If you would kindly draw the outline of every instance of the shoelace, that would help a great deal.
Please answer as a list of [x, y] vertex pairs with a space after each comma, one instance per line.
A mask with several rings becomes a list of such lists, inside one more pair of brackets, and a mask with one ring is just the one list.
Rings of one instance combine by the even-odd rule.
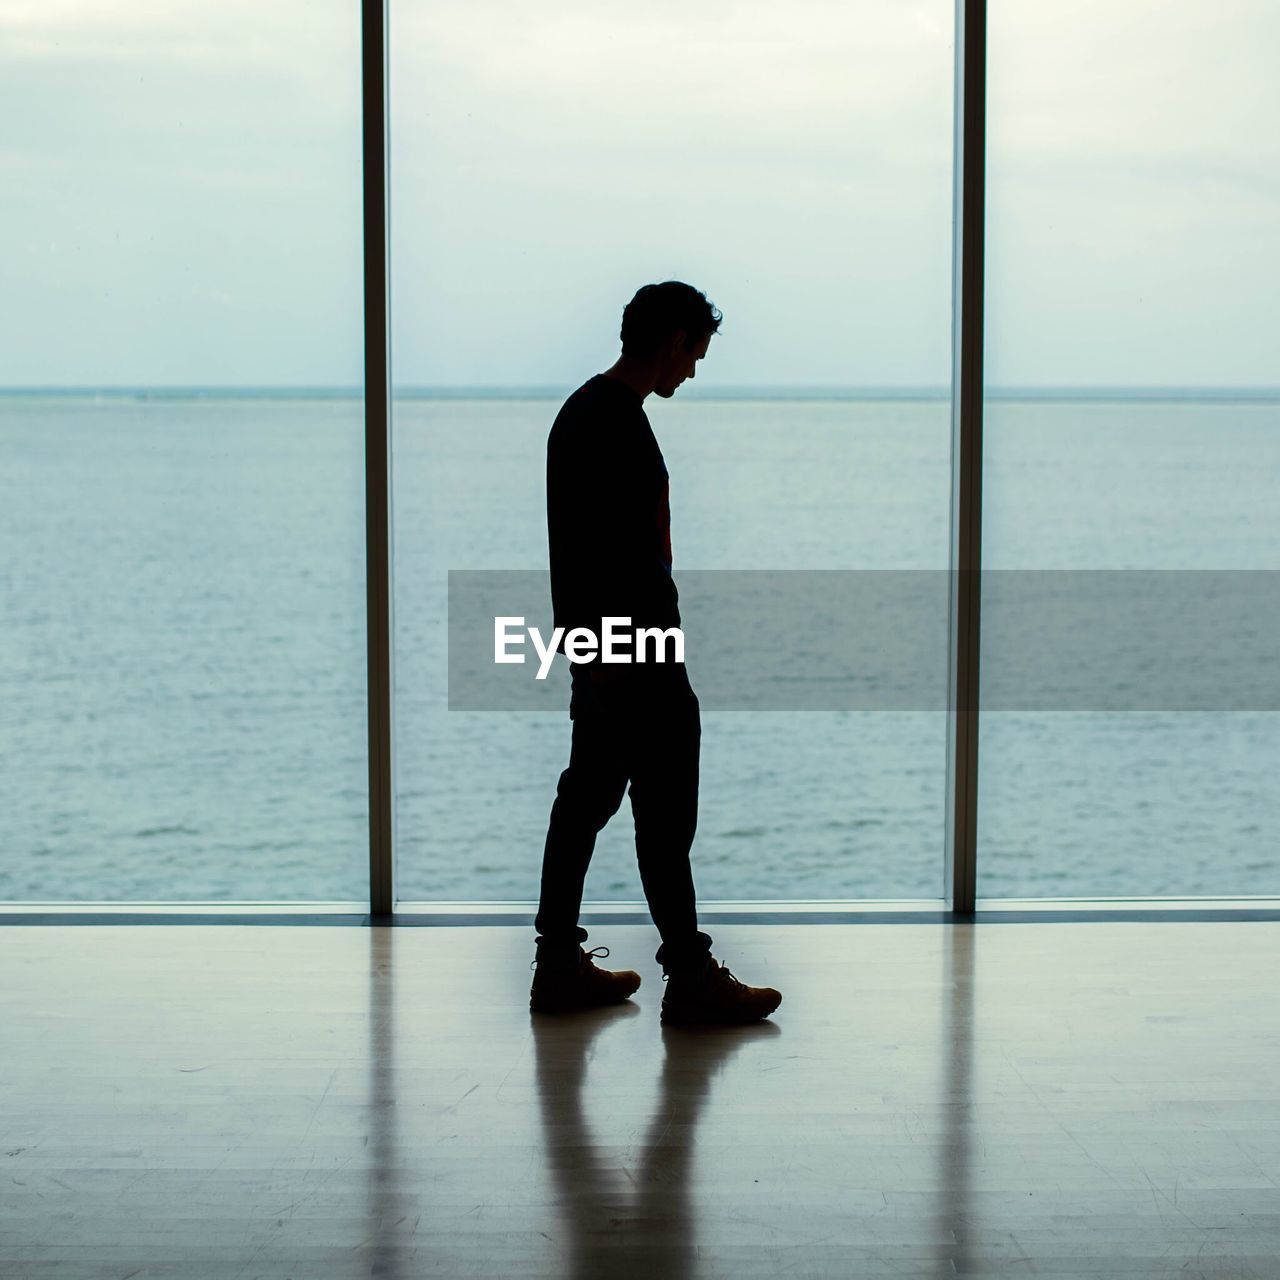
[[[746, 989], [746, 985], [739, 980], [732, 973], [726, 965], [716, 963], [717, 978], [727, 979], [734, 987], [741, 989]], [[671, 975], [665, 972], [662, 974], [662, 981], [666, 982]]]
[[602, 958], [609, 955], [609, 948], [605, 946], [597, 946], [590, 951], [580, 950], [579, 968], [581, 973], [594, 975], [603, 972], [607, 972], [595, 968], [592, 962], [597, 958]]
[[[580, 965], [585, 962], [589, 963], [592, 958], [602, 958], [607, 957], [610, 953], [608, 946], [598, 946], [589, 951], [583, 951], [580, 947], [578, 962]], [[536, 957], [530, 964], [530, 970], [536, 969], [538, 961]]]

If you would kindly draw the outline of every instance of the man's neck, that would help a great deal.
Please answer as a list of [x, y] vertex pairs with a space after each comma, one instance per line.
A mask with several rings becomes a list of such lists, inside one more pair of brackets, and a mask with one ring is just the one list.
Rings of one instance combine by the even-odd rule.
[[655, 361], [625, 356], [619, 358], [612, 367], [604, 372], [603, 376], [612, 378], [623, 383], [636, 393], [642, 401], [655, 390], [658, 373]]

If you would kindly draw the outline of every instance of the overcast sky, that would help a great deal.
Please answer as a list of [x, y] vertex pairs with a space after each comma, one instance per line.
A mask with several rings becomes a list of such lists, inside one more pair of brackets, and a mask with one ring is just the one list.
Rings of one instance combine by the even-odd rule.
[[[726, 387], [940, 385], [949, 377], [953, 16], [941, 0], [713, 0], [620, 4], [605, 0], [391, 0], [394, 364], [400, 384], [572, 386], [614, 359], [620, 308], [641, 282], [677, 276], [703, 287], [727, 317], [699, 379]], [[0, 385], [341, 385], [360, 381], [359, 4], [345, 0], [0, 0]], [[1001, 385], [1277, 385], [1280, 273], [1280, 7], [1271, 0], [990, 0], [988, 380]]]

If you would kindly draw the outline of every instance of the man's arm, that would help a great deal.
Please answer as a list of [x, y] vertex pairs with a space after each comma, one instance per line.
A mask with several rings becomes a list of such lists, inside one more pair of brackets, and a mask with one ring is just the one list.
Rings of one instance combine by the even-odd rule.
[[661, 555], [660, 495], [655, 493], [654, 461], [621, 434], [602, 431], [569, 431], [551, 438], [548, 450], [547, 486], [553, 598], [557, 625], [590, 627], [598, 632], [602, 616], [631, 616], [635, 625], [678, 625], [677, 591]]

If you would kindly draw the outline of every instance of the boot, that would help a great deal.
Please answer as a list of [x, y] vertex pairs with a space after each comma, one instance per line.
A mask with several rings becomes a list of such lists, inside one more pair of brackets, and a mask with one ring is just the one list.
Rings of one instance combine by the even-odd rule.
[[701, 966], [688, 970], [673, 970], [663, 975], [667, 988], [661, 1007], [661, 1023], [672, 1025], [738, 1024], [755, 1022], [769, 1016], [781, 1003], [781, 994], [773, 988], [748, 986], [739, 981], [728, 968], [709, 955]]
[[597, 947], [588, 953], [579, 946], [574, 950], [544, 948], [540, 943], [530, 995], [530, 1009], [535, 1012], [546, 1013], [580, 1010], [619, 1003], [629, 998], [641, 984], [641, 975], [631, 970], [611, 971], [596, 968], [592, 957], [609, 955], [608, 947]]

